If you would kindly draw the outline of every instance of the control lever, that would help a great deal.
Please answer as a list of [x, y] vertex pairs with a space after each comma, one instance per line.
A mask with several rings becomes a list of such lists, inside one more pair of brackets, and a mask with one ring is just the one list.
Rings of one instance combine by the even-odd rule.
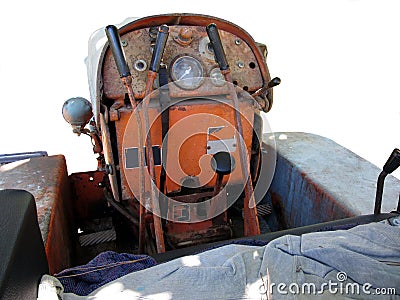
[[383, 168], [383, 170], [379, 175], [377, 183], [377, 188], [375, 201], [374, 214], [377, 214], [381, 213], [381, 208], [383, 192], [384, 184], [385, 179], [388, 174], [390, 174], [397, 169], [400, 165], [400, 150], [396, 148], [392, 151], [392, 152], [389, 158], [385, 164]]
[[281, 79], [279, 77], [275, 77], [271, 80], [270, 80], [266, 86], [262, 87], [256, 91], [250, 96], [255, 97], [260, 95], [263, 94], [272, 88], [279, 85], [281, 83]]
[[383, 168], [383, 171], [388, 174], [390, 174], [397, 169], [400, 165], [400, 150], [396, 148], [396, 149], [393, 150], [389, 158], [385, 164]]
[[151, 199], [150, 203], [151, 203], [153, 214], [154, 227], [156, 238], [157, 253], [165, 252], [165, 246], [163, 232], [160, 215], [160, 208], [159, 197], [156, 197], [155, 183], [156, 181], [154, 163], [154, 158], [152, 150], [151, 132], [148, 111], [148, 107], [150, 100], [150, 95], [152, 91], [154, 82], [157, 76], [167, 40], [169, 35], [169, 27], [166, 25], [161, 25], [159, 28], [152, 56], [148, 74], [142, 108], [145, 122], [145, 132], [147, 133], [146, 140], [146, 153], [149, 173], [151, 178], [154, 183], [151, 184], [151, 191], [150, 195]]
[[226, 57], [220, 37], [218, 31], [216, 24], [212, 23], [213, 24], [210, 24], [206, 27], [207, 33], [211, 43], [215, 57], [216, 61], [218, 64], [221, 71], [229, 70], [229, 66]]
[[108, 25], [105, 29], [107, 38], [119, 73], [122, 82], [127, 92], [133, 109], [136, 107], [136, 103], [132, 86], [132, 80], [131, 73], [126, 61], [124, 51], [123, 51], [119, 33], [117, 27], [113, 25]]
[[139, 143], [138, 151], [139, 171], [139, 200], [140, 204], [139, 225], [139, 254], [143, 253], [145, 240], [145, 214], [146, 210], [142, 204], [145, 203], [145, 182], [144, 171], [145, 157], [142, 132], [142, 124], [140, 116], [136, 109], [137, 103], [135, 99], [132, 84], [132, 79], [129, 67], [126, 62], [125, 55], [121, 44], [120, 37], [117, 27], [113, 25], [108, 25], [105, 29], [109, 44], [122, 82], [126, 90], [134, 113], [136, 117], [136, 121], [138, 126], [138, 137]]
[[267, 85], [268, 90], [269, 89], [278, 85], [281, 83], [281, 79], [278, 77], [273, 78]]
[[229, 92], [233, 101], [234, 111], [234, 118], [236, 133], [236, 139], [239, 144], [239, 154], [243, 180], [245, 181], [244, 218], [244, 236], [251, 236], [260, 234], [260, 232], [257, 215], [257, 211], [252, 183], [250, 173], [250, 167], [249, 160], [243, 138], [243, 131], [237, 95], [233, 82], [230, 70], [216, 24], [212, 23], [206, 27], [207, 33], [214, 51], [215, 58], [223, 75], [224, 75], [226, 81], [229, 82]]
[[128, 66], [126, 61], [124, 52], [122, 48], [122, 47], [118, 30], [116, 26], [112, 25], [108, 25], [105, 30], [109, 43], [118, 71], [121, 78], [131, 76], [130, 70]]
[[158, 73], [159, 70], [162, 57], [165, 47], [169, 34], [169, 27], [166, 25], [161, 25], [158, 30], [158, 32], [156, 40], [150, 65], [149, 69], [150, 71]]
[[211, 165], [212, 169], [216, 172], [217, 176], [216, 183], [214, 190], [214, 197], [217, 196], [220, 191], [222, 187], [222, 182], [225, 175], [229, 175], [235, 168], [235, 160], [233, 156], [229, 153], [224, 151], [220, 152], [219, 152], [214, 155], [211, 161]]

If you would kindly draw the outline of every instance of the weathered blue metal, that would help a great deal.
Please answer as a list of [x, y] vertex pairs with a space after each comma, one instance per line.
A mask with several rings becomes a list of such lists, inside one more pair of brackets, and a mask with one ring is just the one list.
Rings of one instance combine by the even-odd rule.
[[0, 154], [0, 165], [6, 164], [9, 163], [16, 161], [22, 160], [34, 157], [39, 157], [46, 156], [48, 155], [46, 151], [37, 151], [33, 152], [27, 152], [8, 154]]
[[[277, 155], [277, 162], [275, 174], [270, 188], [274, 205], [278, 205], [282, 210], [284, 224], [289, 228], [302, 226], [349, 217], [373, 213], [376, 187], [376, 180], [380, 172], [379, 168], [349, 150], [329, 139], [309, 133], [276, 133], [263, 135], [264, 143], [268, 143], [272, 138], [276, 141]], [[384, 197], [382, 212], [388, 212], [396, 209], [397, 202], [400, 191], [400, 180], [392, 176], [388, 176], [385, 186]]]

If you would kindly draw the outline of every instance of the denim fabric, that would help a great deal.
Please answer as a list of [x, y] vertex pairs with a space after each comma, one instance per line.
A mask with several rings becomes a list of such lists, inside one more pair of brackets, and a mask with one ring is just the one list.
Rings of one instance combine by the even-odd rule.
[[[363, 225], [346, 230], [305, 234], [301, 236], [283, 236], [262, 247], [235, 245], [228, 245], [195, 255], [181, 258], [137, 272], [126, 275], [101, 287], [86, 297], [65, 293], [62, 299], [67, 300], [90, 299], [94, 300], [107, 299], [117, 300], [122, 299], [268, 299], [295, 299], [308, 299], [316, 297], [324, 299], [400, 299], [400, 227], [390, 225], [386, 222]], [[333, 294], [328, 289], [328, 282], [338, 284], [358, 283], [360, 285], [370, 284], [369, 294], [364, 294], [361, 288], [359, 293], [348, 293], [337, 291]], [[321, 294], [295, 293], [296, 289], [289, 291], [288, 286], [312, 284], [318, 289], [314, 292]], [[375, 296], [376, 288], [396, 288], [397, 295], [389, 296]], [[277, 290], [278, 284], [286, 285], [286, 289]], [[266, 295], [268, 285], [272, 294]], [[345, 272], [345, 278], [338, 277], [341, 273]]]
[[151, 267], [157, 264], [153, 258], [146, 255], [136, 255], [124, 253], [118, 253], [111, 251], [106, 251], [97, 256], [85, 265], [83, 265], [68, 269], [54, 275], [54, 276], [58, 278], [64, 288], [64, 292], [68, 293], [72, 293], [83, 296], [89, 294], [96, 289], [124, 275]]

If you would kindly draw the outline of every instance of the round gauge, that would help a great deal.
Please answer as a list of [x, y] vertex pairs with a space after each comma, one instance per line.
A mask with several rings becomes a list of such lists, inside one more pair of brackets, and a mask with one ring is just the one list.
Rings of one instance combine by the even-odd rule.
[[219, 68], [215, 68], [211, 70], [210, 74], [211, 82], [216, 86], [223, 86], [225, 83], [226, 82], [224, 76], [221, 72]]
[[203, 80], [203, 68], [200, 62], [196, 59], [190, 56], [182, 56], [177, 58], [173, 64], [171, 70], [171, 77], [178, 86], [183, 89], [193, 90], [197, 88], [202, 84]]

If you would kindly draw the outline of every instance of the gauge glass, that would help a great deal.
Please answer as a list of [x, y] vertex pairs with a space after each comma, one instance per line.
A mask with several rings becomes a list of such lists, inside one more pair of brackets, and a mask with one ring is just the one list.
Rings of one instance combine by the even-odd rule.
[[219, 87], [224, 85], [225, 83], [226, 82], [224, 77], [219, 68], [215, 68], [211, 70], [210, 75], [211, 81], [215, 86], [219, 86]]
[[202, 84], [203, 80], [203, 68], [200, 62], [196, 59], [190, 56], [180, 56], [173, 64], [171, 70], [171, 76], [173, 80], [177, 85], [183, 89], [187, 89], [192, 90], [198, 88]]

